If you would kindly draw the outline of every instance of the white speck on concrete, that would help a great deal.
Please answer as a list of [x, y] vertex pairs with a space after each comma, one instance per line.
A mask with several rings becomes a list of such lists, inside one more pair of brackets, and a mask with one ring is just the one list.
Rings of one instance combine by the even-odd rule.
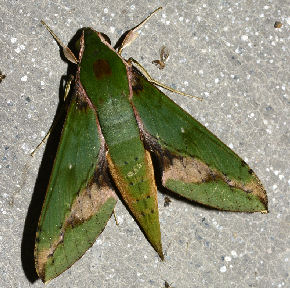
[[223, 273], [227, 271], [227, 270], [226, 266], [223, 266], [220, 268], [220, 272]]
[[230, 256], [226, 256], [225, 259], [226, 262], [230, 262], [231, 261], [231, 257]]
[[107, 14], [108, 13], [108, 9], [106, 8], [104, 8], [104, 13]]
[[27, 154], [30, 152], [30, 149], [26, 143], [23, 143], [21, 147], [23, 149], [26, 155]]
[[121, 224], [124, 222], [124, 216], [118, 216], [117, 219], [118, 223]]
[[219, 78], [216, 78], [215, 81], [216, 84], [219, 83]]
[[231, 143], [230, 142], [229, 146], [232, 150], [234, 147], [235, 146]]
[[11, 40], [11, 44], [12, 42], [13, 44], [17, 42], [17, 38], [13, 37], [9, 40]]
[[242, 41], [248, 41], [248, 36], [246, 35], [242, 35], [241, 38]]
[[239, 47], [235, 49], [235, 53], [240, 54], [241, 54], [241, 51]]
[[236, 257], [238, 256], [236, 251], [234, 249], [233, 251], [232, 249], [231, 254], [234, 258], [238, 258]]
[[23, 75], [25, 76], [21, 77], [21, 81], [26, 82], [28, 78], [27, 75]]
[[102, 244], [102, 240], [98, 239], [97, 239], [95, 243], [97, 244], [95, 245], [101, 245]]

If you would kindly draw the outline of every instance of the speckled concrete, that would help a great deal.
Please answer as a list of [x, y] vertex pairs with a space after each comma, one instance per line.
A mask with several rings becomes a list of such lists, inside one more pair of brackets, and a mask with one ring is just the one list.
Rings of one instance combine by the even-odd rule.
[[[0, 70], [7, 76], [0, 84], [1, 105], [1, 143], [0, 242], [0, 287], [42, 287], [43, 283], [35, 278], [32, 258], [35, 225], [39, 196], [45, 189], [42, 184], [47, 172], [39, 172], [44, 146], [31, 158], [28, 154], [40, 141], [51, 125], [59, 100], [60, 77], [66, 73], [67, 65], [60, 57], [58, 46], [46, 30], [40, 25], [40, 19], [44, 19], [66, 44], [80, 27], [89, 26], [107, 33], [113, 43], [128, 29], [135, 25], [162, 3], [164, 9], [143, 28], [141, 35], [134, 44], [124, 51], [124, 57], [134, 56], [156, 79], [173, 87], [204, 98], [201, 102], [170, 93], [166, 93], [219, 137], [251, 165], [262, 181], [268, 193], [270, 214], [266, 215], [258, 214], [238, 214], [213, 211], [172, 198], [169, 207], [164, 207], [164, 195], [159, 194], [160, 217], [165, 260], [161, 262], [120, 200], [116, 209], [119, 226], [111, 219], [103, 233], [85, 256], [45, 287], [163, 287], [165, 280], [175, 287], [289, 287], [289, 222], [290, 150], [289, 113], [289, 60], [290, 2], [285, 0], [267, 1], [172, 1], [81, 1], [81, 8], [78, 1], [8, 1], [2, 0], [0, 4], [1, 21], [0, 48]], [[164, 70], [159, 70], [150, 62], [158, 58], [159, 48], [165, 44], [171, 52]], [[282, 23], [282, 28], [274, 28], [275, 20]]]

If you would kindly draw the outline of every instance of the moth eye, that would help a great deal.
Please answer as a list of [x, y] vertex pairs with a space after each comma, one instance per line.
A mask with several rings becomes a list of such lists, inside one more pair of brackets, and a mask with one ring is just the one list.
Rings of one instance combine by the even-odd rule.
[[111, 45], [111, 40], [110, 39], [106, 34], [102, 33], [101, 34], [105, 40], [105, 41]]

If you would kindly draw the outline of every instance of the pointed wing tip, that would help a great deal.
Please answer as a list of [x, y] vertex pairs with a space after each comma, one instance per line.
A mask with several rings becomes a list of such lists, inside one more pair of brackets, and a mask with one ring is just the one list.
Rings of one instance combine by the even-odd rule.
[[158, 252], [158, 254], [161, 260], [164, 261], [165, 260], [164, 257], [163, 251], [162, 250]]
[[152, 245], [157, 253], [161, 260], [164, 261], [164, 256], [161, 242], [160, 242], [156, 245]]

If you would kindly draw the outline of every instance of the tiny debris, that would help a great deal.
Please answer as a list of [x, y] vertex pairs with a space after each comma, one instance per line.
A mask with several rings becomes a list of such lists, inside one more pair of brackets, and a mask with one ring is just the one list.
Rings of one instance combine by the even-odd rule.
[[164, 201], [164, 207], [169, 207], [170, 203], [172, 202], [170, 198], [167, 196], [165, 196]]
[[6, 79], [6, 75], [2, 74], [1, 70], [0, 73], [0, 84], [5, 77]]
[[168, 59], [169, 55], [169, 51], [167, 47], [166, 46], [162, 46], [160, 49], [160, 60], [154, 60], [153, 59], [152, 64], [154, 64], [160, 69], [164, 69], [165, 65], [165, 61]]
[[276, 21], [274, 24], [274, 28], [281, 28], [282, 27], [282, 23], [280, 21]]
[[164, 288], [174, 288], [174, 287], [170, 285], [173, 283], [169, 284], [165, 279], [164, 281]]

